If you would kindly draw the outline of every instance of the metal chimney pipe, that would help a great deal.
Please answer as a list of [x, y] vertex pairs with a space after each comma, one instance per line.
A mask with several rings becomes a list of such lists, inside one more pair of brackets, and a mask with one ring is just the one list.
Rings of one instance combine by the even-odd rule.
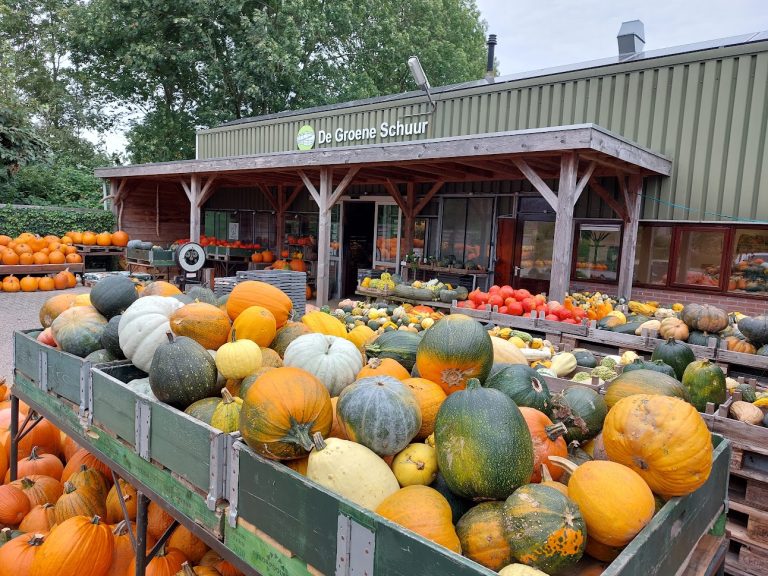
[[497, 43], [497, 36], [494, 34], [489, 34], [487, 42], [487, 55], [486, 76], [492, 76], [494, 71], [495, 53], [495, 47]]

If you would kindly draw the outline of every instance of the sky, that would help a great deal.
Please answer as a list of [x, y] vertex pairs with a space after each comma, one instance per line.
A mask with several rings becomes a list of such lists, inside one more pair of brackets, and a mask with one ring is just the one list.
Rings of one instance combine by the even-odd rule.
[[[587, 61], [615, 55], [618, 51], [616, 36], [623, 21], [641, 19], [645, 26], [645, 49], [650, 50], [768, 30], [768, 0], [646, 0], [642, 1], [614, 0], [476, 0], [481, 16], [488, 24], [488, 33], [495, 33], [499, 40], [495, 51], [501, 75]], [[105, 145], [109, 152], [124, 152], [125, 139], [120, 131], [104, 135]]]

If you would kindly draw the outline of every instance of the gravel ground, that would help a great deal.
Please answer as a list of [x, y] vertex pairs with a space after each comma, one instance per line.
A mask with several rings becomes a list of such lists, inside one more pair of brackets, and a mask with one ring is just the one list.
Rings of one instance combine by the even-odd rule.
[[46, 300], [52, 296], [63, 293], [80, 293], [89, 292], [90, 288], [79, 286], [63, 291], [21, 293], [8, 293], [0, 292], [0, 378], [7, 378], [9, 382], [12, 381], [13, 367], [13, 345], [12, 334], [16, 330], [39, 328], [39, 309]]

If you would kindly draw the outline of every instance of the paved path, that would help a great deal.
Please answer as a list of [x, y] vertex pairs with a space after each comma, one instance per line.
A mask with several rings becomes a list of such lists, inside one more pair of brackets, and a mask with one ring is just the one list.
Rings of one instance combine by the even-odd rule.
[[7, 378], [10, 383], [12, 379], [13, 365], [13, 352], [12, 335], [15, 330], [39, 328], [39, 311], [43, 303], [52, 296], [64, 293], [78, 293], [89, 292], [90, 288], [78, 285], [76, 288], [60, 291], [23, 293], [8, 293], [0, 292], [0, 379]]

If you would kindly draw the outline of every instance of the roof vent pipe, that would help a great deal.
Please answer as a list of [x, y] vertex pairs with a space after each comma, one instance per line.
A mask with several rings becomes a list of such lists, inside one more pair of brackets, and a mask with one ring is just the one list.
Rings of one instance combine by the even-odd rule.
[[487, 56], [486, 75], [486, 79], [491, 80], [495, 75], [495, 49], [497, 42], [497, 36], [494, 34], [489, 34], [487, 42]]
[[644, 25], [641, 20], [633, 20], [631, 21], [626, 21], [622, 23], [617, 37], [618, 42], [619, 56], [627, 56], [643, 52], [645, 43]]

